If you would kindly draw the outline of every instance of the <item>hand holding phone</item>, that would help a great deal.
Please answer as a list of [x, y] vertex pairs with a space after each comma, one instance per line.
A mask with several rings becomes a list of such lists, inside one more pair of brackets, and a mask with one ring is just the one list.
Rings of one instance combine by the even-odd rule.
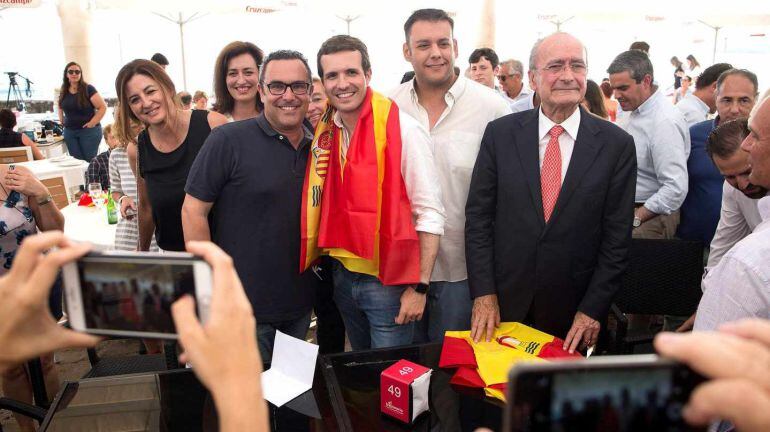
[[126, 219], [131, 220], [135, 216], [137, 211], [135, 201], [129, 196], [126, 195], [120, 199], [120, 208], [121, 216]]

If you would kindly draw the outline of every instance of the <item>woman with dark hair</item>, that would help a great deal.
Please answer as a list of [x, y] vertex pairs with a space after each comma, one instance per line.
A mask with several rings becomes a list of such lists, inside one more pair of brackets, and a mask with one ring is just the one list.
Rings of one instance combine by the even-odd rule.
[[605, 107], [604, 100], [600, 88], [594, 81], [589, 79], [586, 83], [586, 92], [583, 100], [581, 103], [589, 112], [605, 120], [609, 119], [607, 111]]
[[2, 109], [0, 112], [0, 148], [8, 148], [26, 146], [31, 147], [34, 160], [44, 159], [43, 155], [34, 142], [25, 134], [17, 132], [13, 130], [17, 123], [16, 117], [14, 113], [7, 109]]
[[[115, 86], [117, 95], [120, 102], [116, 132], [117, 140], [137, 144], [128, 146], [128, 153], [132, 168], [135, 167], [138, 194], [139, 250], [145, 251], [149, 249], [153, 231], [159, 248], [164, 250], [185, 251], [181, 219], [181, 210], [185, 195], [184, 188], [191, 165], [212, 129], [228, 121], [221, 114], [204, 110], [184, 111], [175, 99], [176, 92], [173, 82], [158, 64], [147, 60], [137, 59], [125, 65], [117, 75]], [[135, 137], [131, 124], [142, 123], [146, 128]]]
[[96, 156], [97, 150], [102, 138], [102, 129], [100, 123], [106, 112], [107, 108], [103, 99], [95, 88], [84, 80], [82, 68], [75, 62], [71, 62], [65, 67], [58, 102], [58, 112], [59, 120], [64, 126], [63, 136], [69, 152], [73, 157], [89, 162]]
[[604, 105], [610, 120], [610, 121], [615, 122], [617, 117], [618, 103], [616, 99], [612, 99], [613, 94], [613, 90], [611, 85], [609, 81], [603, 81], [600, 86], [600, 89], [602, 93]]
[[677, 56], [673, 56], [670, 60], [671, 64], [675, 67], [674, 76], [674, 88], [678, 90], [681, 85], [681, 79], [684, 75], [683, 63], [679, 60]]
[[214, 74], [214, 87], [216, 99], [216, 108], [218, 112], [226, 116], [229, 121], [237, 121], [257, 117], [262, 110], [262, 104], [258, 95], [259, 73], [263, 58], [263, 51], [252, 43], [248, 42], [235, 41], [225, 46], [217, 57]]

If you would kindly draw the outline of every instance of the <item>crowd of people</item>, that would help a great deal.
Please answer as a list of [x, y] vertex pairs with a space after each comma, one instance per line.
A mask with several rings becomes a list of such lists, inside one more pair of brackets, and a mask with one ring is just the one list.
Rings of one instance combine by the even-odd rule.
[[[183, 298], [172, 307], [185, 353], [204, 384], [211, 385], [223, 424], [236, 421], [222, 404], [245, 386], [239, 371], [252, 378], [258, 359], [269, 361], [276, 330], [303, 340], [315, 309], [319, 332], [331, 332], [330, 344], [343, 347], [346, 334], [354, 351], [442, 340], [445, 330], [470, 330], [474, 340], [489, 340], [500, 321], [518, 321], [563, 339], [569, 352], [594, 346], [627, 264], [631, 238], [700, 240], [708, 258], [702, 303], [693, 317], [666, 316], [666, 330], [711, 330], [715, 332], [659, 336], [655, 348], [716, 379], [695, 392], [685, 417], [699, 424], [722, 416], [745, 430], [762, 430], [770, 425], [766, 409], [750, 413], [744, 403], [770, 408], [770, 385], [759, 367], [770, 359], [769, 323], [743, 318], [770, 318], [770, 240], [765, 222], [770, 212], [770, 102], [760, 97], [757, 76], [750, 71], [721, 62], [704, 68], [690, 55], [687, 76], [674, 56], [675, 78], [683, 88], [689, 75], [696, 90], [675, 93], [676, 105], [655, 76], [647, 43], [637, 42], [602, 68], [608, 76], [600, 83], [589, 80], [586, 47], [570, 33], [555, 33], [534, 43], [525, 80], [522, 60], [501, 61], [491, 47], [473, 50], [465, 76], [455, 68], [458, 49], [452, 17], [437, 9], [420, 9], [405, 21], [403, 54], [414, 75], [386, 94], [369, 87], [372, 69], [367, 46], [360, 39], [342, 34], [324, 41], [315, 58], [316, 79], [304, 54], [289, 49], [265, 54], [251, 42], [232, 42], [222, 50], [214, 65], [214, 111], [204, 92], [178, 94], [160, 59], [130, 61], [116, 74], [116, 123], [104, 131], [110, 145], [108, 176], [125, 222], [116, 245], [124, 249], [180, 251], [203, 253], [215, 267], [215, 308], [205, 329], [195, 320], [192, 298]], [[82, 80], [82, 68], [71, 62], [65, 69], [61, 100], [67, 144], [72, 136], [78, 154], [96, 156], [90, 143], [106, 108], [97, 91]], [[1, 282], [33, 273], [47, 272], [86, 251], [53, 233], [27, 241], [27, 261], [46, 263], [38, 269], [17, 261]], [[69, 344], [92, 344], [96, 340], [53, 328], [49, 317], [39, 319], [46, 332], [62, 336], [6, 357], [7, 364]], [[27, 196], [31, 222], [44, 220], [41, 192], [18, 168], [3, 183]], [[730, 344], [732, 366], [700, 348], [719, 341]], [[31, 291], [13, 294], [41, 299], [50, 278], [25, 280]], [[225, 360], [243, 356], [238, 365], [252, 370], [225, 367]], [[40, 252], [54, 244], [60, 249], [43, 257]], [[0, 334], [13, 341], [20, 328]], [[217, 337], [243, 343], [225, 346]], [[234, 325], [244, 332], [224, 335]], [[224, 291], [235, 298], [216, 301]], [[240, 352], [231, 357], [215, 350]]]

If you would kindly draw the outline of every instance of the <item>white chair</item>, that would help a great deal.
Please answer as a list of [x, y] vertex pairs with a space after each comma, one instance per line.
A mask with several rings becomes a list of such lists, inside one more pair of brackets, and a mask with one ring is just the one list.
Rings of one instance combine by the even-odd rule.
[[6, 164], [15, 163], [25, 162], [33, 160], [32, 148], [28, 146], [19, 146], [21, 147], [0, 148], [0, 163]]

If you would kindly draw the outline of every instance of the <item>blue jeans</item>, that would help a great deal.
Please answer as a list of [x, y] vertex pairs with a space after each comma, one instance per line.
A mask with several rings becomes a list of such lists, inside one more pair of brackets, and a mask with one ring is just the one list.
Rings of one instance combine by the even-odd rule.
[[102, 139], [102, 129], [100, 124], [92, 128], [76, 129], [64, 128], [63, 135], [69, 154], [75, 158], [89, 162], [95, 157]]
[[267, 363], [271, 362], [275, 338], [276, 330], [298, 339], [305, 340], [309, 329], [312, 314], [308, 314], [296, 319], [277, 322], [263, 322], [261, 321], [257, 323], [257, 330], [258, 346], [263, 363]]
[[461, 331], [470, 330], [472, 306], [473, 302], [470, 295], [469, 285], [467, 280], [452, 282], [441, 281], [437, 282], [431, 282], [426, 299], [426, 309], [422, 319], [416, 324], [414, 343], [432, 342], [442, 342], [445, 331]]
[[345, 328], [353, 350], [361, 350], [373, 348], [380, 348], [411, 344], [413, 339], [414, 323], [399, 325], [394, 322], [401, 308], [400, 298], [406, 286], [385, 286], [375, 277], [365, 274], [350, 272], [339, 261], [334, 260], [333, 268], [334, 294], [334, 299], [345, 323]]

